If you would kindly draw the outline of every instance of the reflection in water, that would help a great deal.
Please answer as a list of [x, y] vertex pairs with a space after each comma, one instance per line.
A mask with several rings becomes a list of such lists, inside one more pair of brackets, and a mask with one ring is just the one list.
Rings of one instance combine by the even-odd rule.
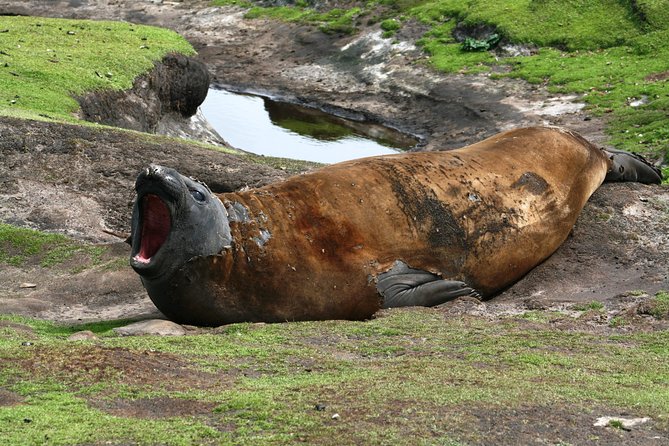
[[282, 103], [256, 96], [231, 93], [223, 90], [210, 89], [207, 98], [201, 107], [206, 118], [221, 136], [234, 147], [257, 154], [329, 163], [375, 155], [396, 153], [400, 150], [412, 147], [417, 143], [415, 139], [400, 132], [379, 125], [348, 120], [324, 113], [318, 110], [286, 103]]

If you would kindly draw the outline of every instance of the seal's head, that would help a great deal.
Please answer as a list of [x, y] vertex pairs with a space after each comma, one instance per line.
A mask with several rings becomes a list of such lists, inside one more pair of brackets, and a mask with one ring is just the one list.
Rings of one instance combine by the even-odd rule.
[[176, 170], [156, 165], [150, 165], [139, 174], [135, 187], [137, 195], [132, 218], [132, 250], [130, 264], [144, 281], [158, 281], [168, 277], [192, 258], [216, 254], [231, 243], [230, 231], [226, 212], [221, 202], [209, 189], [205, 184], [179, 174]]

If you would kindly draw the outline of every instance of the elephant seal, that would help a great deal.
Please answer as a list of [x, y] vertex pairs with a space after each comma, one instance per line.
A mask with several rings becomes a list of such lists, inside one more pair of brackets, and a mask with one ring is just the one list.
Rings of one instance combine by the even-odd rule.
[[586, 201], [604, 180], [660, 182], [659, 172], [639, 157], [622, 152], [607, 152], [594, 146], [577, 134], [560, 128], [537, 127], [507, 131], [470, 146], [453, 151], [408, 153], [366, 158], [340, 163], [254, 190], [214, 195], [205, 185], [168, 168], [151, 165], [136, 180], [137, 198], [133, 213], [131, 265], [141, 277], [150, 298], [165, 315], [176, 322], [212, 326], [243, 321], [281, 321], [368, 318], [381, 308], [412, 305], [433, 306], [460, 296], [490, 297], [509, 286], [553, 253], [567, 237]]

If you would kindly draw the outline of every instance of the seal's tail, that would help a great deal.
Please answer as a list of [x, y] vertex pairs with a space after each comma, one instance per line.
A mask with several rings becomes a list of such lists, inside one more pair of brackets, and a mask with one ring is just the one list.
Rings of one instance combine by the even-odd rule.
[[611, 161], [611, 167], [605, 178], [606, 182], [638, 182], [646, 184], [661, 184], [663, 177], [661, 171], [640, 155], [615, 149], [602, 149], [607, 155]]

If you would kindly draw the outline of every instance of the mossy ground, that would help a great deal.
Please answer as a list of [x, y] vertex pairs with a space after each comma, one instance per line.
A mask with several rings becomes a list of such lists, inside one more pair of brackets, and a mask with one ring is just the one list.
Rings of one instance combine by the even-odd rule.
[[[439, 70], [447, 72], [472, 73], [488, 72], [495, 76], [511, 76], [546, 85], [555, 93], [576, 93], [587, 103], [589, 113], [607, 116], [610, 143], [618, 148], [638, 152], [666, 162], [669, 148], [669, 88], [667, 84], [669, 68], [669, 7], [664, 0], [631, 1], [601, 0], [597, 1], [517, 0], [506, 2], [479, 0], [465, 2], [453, 0], [382, 0], [364, 3], [351, 1], [347, 9], [341, 3], [331, 18], [323, 11], [316, 12], [305, 3], [287, 7], [264, 8], [253, 5], [247, 16], [251, 18], [263, 16], [315, 24], [326, 30], [331, 28], [353, 32], [367, 24], [379, 22], [387, 37], [394, 36], [407, 20], [416, 20], [426, 25], [428, 30], [419, 42], [430, 57], [429, 63]], [[508, 43], [525, 46], [534, 50], [531, 56], [499, 57], [492, 51], [464, 51], [462, 44], [454, 38], [453, 31], [458, 24], [471, 26], [484, 25], [491, 27]], [[510, 71], [500, 74], [499, 67], [505, 67]], [[230, 0], [216, 0], [217, 4], [230, 3]]]
[[99, 265], [110, 259], [105, 255], [107, 248], [103, 245], [95, 245], [79, 242], [60, 234], [43, 232], [27, 228], [22, 228], [0, 223], [0, 265], [4, 264], [16, 267], [39, 266], [47, 268], [61, 265], [78, 256], [77, 270], [85, 269], [87, 267], [82, 265], [82, 259], [86, 259], [83, 264], [87, 264], [91, 267]]
[[[313, 444], [457, 444], [480, 440], [487, 434], [471, 422], [483, 411], [535, 410], [537, 424], [547, 411], [568, 409], [583, 416], [582, 429], [593, 434], [591, 416], [620, 411], [651, 417], [659, 431], [666, 432], [669, 425], [669, 368], [646, 366], [650, 363], [663, 365], [669, 357], [669, 335], [663, 331], [644, 333], [614, 332], [598, 335], [584, 328], [569, 331], [552, 328], [550, 321], [531, 321], [523, 317], [506, 317], [491, 322], [473, 318], [445, 318], [441, 310], [411, 309], [390, 311], [380, 318], [363, 322], [332, 321], [277, 324], [237, 324], [217, 329], [200, 329], [185, 337], [116, 337], [110, 330], [123, 322], [68, 326], [8, 316], [0, 317], [0, 384], [23, 401], [0, 409], [3, 444], [102, 444], [106, 442], [142, 444], [290, 444], [302, 441]], [[68, 335], [83, 328], [96, 332], [98, 341], [66, 341]], [[178, 416], [161, 406], [178, 405], [191, 408]], [[567, 317], [554, 312], [551, 321]]]

